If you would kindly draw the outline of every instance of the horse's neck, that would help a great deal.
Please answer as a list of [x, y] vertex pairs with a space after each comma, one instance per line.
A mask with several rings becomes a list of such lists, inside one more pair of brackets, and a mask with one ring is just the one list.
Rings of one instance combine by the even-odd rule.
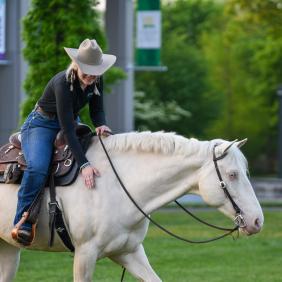
[[196, 190], [198, 186], [198, 171], [202, 165], [202, 160], [194, 156], [186, 157], [179, 155], [168, 155], [152, 153], [142, 153], [132, 152], [117, 152], [113, 154], [114, 163], [121, 178], [129, 192], [136, 201], [147, 213], [151, 212], [172, 201], [182, 195], [192, 190]]
[[184, 194], [188, 193], [192, 190], [198, 190], [198, 171], [201, 164], [195, 165], [195, 162], [191, 163], [191, 160], [184, 158], [180, 156], [168, 156], [161, 161], [157, 161], [155, 165], [153, 164], [151, 168], [152, 172], [150, 175], [147, 186], [144, 186], [144, 191], [140, 191], [141, 201], [143, 204], [145, 210], [149, 213], [155, 210], [176, 199]]

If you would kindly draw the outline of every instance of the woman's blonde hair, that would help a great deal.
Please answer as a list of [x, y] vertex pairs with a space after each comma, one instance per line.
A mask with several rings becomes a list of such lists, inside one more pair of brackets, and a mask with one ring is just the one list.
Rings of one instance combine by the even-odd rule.
[[70, 65], [68, 67], [66, 71], [66, 79], [69, 83], [70, 81], [71, 87], [70, 85], [70, 90], [73, 91], [73, 85], [75, 78], [76, 80], [77, 74], [78, 66], [73, 60]]

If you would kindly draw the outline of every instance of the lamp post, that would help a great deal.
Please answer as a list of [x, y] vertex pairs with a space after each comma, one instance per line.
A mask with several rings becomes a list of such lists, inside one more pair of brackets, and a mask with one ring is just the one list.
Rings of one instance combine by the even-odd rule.
[[279, 99], [279, 120], [278, 145], [278, 177], [281, 178], [282, 178], [282, 84], [278, 87], [277, 91], [277, 95]]

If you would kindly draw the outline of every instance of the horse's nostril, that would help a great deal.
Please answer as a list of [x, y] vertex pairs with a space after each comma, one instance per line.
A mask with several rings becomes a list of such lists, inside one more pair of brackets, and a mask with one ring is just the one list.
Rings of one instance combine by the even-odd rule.
[[259, 218], [257, 218], [254, 223], [254, 226], [258, 229], [262, 228], [261, 227], [261, 224]]

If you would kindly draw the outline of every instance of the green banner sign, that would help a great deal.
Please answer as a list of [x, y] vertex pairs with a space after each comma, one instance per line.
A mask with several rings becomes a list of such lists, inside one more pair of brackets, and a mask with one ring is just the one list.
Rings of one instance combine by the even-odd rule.
[[136, 66], [160, 66], [160, 59], [161, 37], [161, 19], [160, 4], [160, 0], [138, 0], [137, 17], [137, 27], [136, 50]]

